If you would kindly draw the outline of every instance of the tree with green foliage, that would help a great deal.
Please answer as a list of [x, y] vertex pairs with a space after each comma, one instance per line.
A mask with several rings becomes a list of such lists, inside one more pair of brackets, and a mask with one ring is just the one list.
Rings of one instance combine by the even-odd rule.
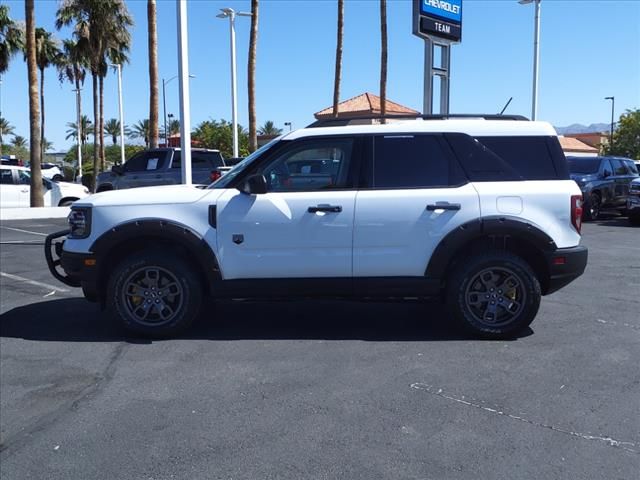
[[[113, 118], [105, 122], [105, 127], [104, 129], [106, 134], [111, 137], [113, 146], [117, 144], [117, 140], [120, 135], [120, 127], [121, 125], [119, 120]], [[125, 125], [125, 131], [127, 128]]]
[[[225, 158], [231, 158], [233, 155], [232, 141], [233, 143], [233, 128], [231, 122], [224, 120], [217, 121], [215, 120], [208, 120], [200, 123], [191, 137], [197, 141], [205, 148], [218, 149]], [[247, 156], [249, 153], [249, 137], [247, 132], [242, 126], [238, 125], [239, 156]]]
[[[9, 63], [12, 57], [24, 47], [24, 36], [21, 28], [9, 15], [9, 7], [0, 3], [0, 76], [8, 70]], [[10, 133], [0, 125], [0, 155], [2, 152], [2, 137], [3, 133]]]
[[13, 21], [9, 15], [9, 6], [2, 4], [0, 7], [0, 75], [4, 73], [8, 70], [9, 63], [12, 57], [23, 49], [24, 45], [24, 37], [21, 29], [17, 22]]
[[13, 125], [10, 124], [9, 121], [4, 118], [0, 117], [0, 143], [1, 145], [4, 140], [4, 135], [13, 135], [14, 133], [14, 129]]
[[145, 148], [149, 148], [150, 140], [150, 124], [149, 119], [145, 119], [139, 121], [131, 127], [129, 134], [130, 138], [139, 138], [144, 140]]
[[282, 134], [282, 129], [276, 127], [274, 122], [269, 120], [265, 122], [263, 126], [259, 128], [259, 134], [262, 135], [267, 135], [269, 136], [274, 135], [278, 135]]
[[640, 160], [640, 108], [633, 110], [628, 110], [623, 114], [620, 117], [613, 135], [613, 145], [608, 145], [604, 148], [606, 154], [626, 157]]
[[[40, 131], [41, 139], [44, 140], [45, 130], [45, 107], [44, 80], [45, 70], [51, 66], [56, 66], [61, 62], [62, 54], [59, 45], [59, 41], [54, 37], [53, 33], [49, 32], [42, 28], [36, 28], [35, 32], [36, 46], [36, 61], [38, 69], [40, 73], [40, 118], [41, 116]], [[46, 150], [43, 140], [41, 143], [41, 158]]]
[[[88, 66], [88, 52], [86, 51], [87, 45], [79, 40], [65, 39], [63, 42], [63, 50], [58, 65], [59, 79], [61, 83], [65, 80], [74, 85], [77, 91], [79, 92], [84, 83]], [[80, 134], [82, 138], [82, 144], [87, 143], [85, 142], [91, 132], [85, 129], [91, 123], [85, 115], [82, 115], [82, 99], [81, 95], [77, 95], [77, 109], [81, 119], [80, 125], [81, 129]], [[78, 133], [77, 129], [73, 136], [77, 140]], [[70, 139], [69, 135], [67, 135], [66, 139]], [[78, 126], [74, 123], [74, 127]]]
[[[85, 145], [90, 135], [92, 135], [94, 128], [91, 121], [88, 116], [84, 115], [81, 118], [81, 143], [83, 147]], [[72, 139], [77, 142], [78, 133], [77, 122], [68, 122], [67, 125], [68, 128], [66, 132], [66, 140]]]
[[11, 142], [11, 145], [16, 148], [26, 148], [27, 144], [27, 139], [19, 135], [15, 135]]

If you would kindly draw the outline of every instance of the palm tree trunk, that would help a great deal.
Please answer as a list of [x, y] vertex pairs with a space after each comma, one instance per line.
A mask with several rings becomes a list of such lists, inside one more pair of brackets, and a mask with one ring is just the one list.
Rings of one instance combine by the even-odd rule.
[[148, 33], [149, 65], [150, 97], [149, 126], [150, 144], [151, 148], [157, 148], [158, 144], [158, 124], [159, 120], [158, 101], [158, 73], [157, 50], [157, 35], [156, 12], [156, 0], [147, 0]]
[[41, 161], [44, 161], [45, 157], [45, 113], [44, 90], [44, 69], [40, 69], [40, 107], [41, 123], [40, 127], [41, 149]]
[[100, 153], [100, 172], [105, 171], [105, 157], [104, 134], [104, 114], [103, 110], [104, 104], [104, 77], [100, 75], [99, 80], [99, 123], [99, 131]]
[[35, 23], [34, 0], [25, 0], [26, 34], [27, 61], [28, 67], [29, 105], [30, 129], [30, 168], [31, 172], [30, 185], [30, 205], [33, 207], [44, 207], [42, 176], [41, 171], [41, 143], [39, 119], [38, 85], [36, 55], [35, 30]]
[[380, 83], [380, 101], [381, 105], [380, 107], [382, 119], [382, 123], [386, 123], [384, 117], [386, 114], [386, 100], [387, 78], [388, 43], [387, 32], [387, 21], [386, 0], [380, 0], [381, 35], [381, 60]]
[[336, 56], [335, 67], [334, 89], [333, 102], [333, 116], [338, 117], [338, 106], [340, 93], [341, 73], [342, 61], [343, 39], [344, 13], [344, 0], [338, 0], [338, 13], [337, 36]]
[[94, 115], [93, 149], [93, 172], [91, 185], [91, 189], [95, 192], [96, 179], [98, 171], [98, 138], [99, 116], [98, 84], [98, 78], [97, 73], [92, 72], [93, 105]]
[[248, 61], [248, 83], [249, 123], [249, 152], [254, 152], [257, 148], [257, 125], [256, 116], [255, 93], [255, 73], [257, 45], [259, 5], [259, 0], [251, 0], [251, 12], [252, 14], [251, 21], [250, 39]]

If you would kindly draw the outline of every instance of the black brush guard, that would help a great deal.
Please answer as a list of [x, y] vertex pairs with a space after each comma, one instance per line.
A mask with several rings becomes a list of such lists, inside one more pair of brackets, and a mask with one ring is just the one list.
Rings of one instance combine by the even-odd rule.
[[[49, 270], [56, 279], [69, 286], [74, 287], [81, 287], [80, 280], [74, 277], [67, 275], [61, 265], [61, 259], [64, 240], [54, 243], [54, 240], [64, 237], [70, 233], [70, 229], [67, 229], [48, 235], [45, 240], [45, 256]], [[62, 271], [58, 270], [59, 267]]]

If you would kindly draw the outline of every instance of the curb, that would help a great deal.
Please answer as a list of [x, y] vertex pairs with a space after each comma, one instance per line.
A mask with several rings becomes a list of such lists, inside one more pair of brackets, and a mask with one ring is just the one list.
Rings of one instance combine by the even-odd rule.
[[70, 213], [70, 207], [52, 207], [32, 208], [0, 208], [0, 221], [15, 220], [43, 219], [54, 218], [64, 218]]

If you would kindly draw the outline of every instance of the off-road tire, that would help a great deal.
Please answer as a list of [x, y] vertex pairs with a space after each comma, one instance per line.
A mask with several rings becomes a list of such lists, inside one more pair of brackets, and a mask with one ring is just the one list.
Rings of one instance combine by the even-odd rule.
[[538, 280], [531, 268], [523, 259], [509, 252], [493, 251], [472, 257], [461, 263], [448, 279], [446, 293], [447, 305], [457, 324], [467, 332], [482, 338], [498, 339], [512, 337], [531, 324], [538, 311], [541, 297], [541, 288]]
[[162, 338], [173, 337], [190, 327], [200, 310], [203, 296], [203, 288], [197, 274], [190, 263], [184, 259], [176, 256], [170, 257], [164, 252], [152, 251], [146, 252], [142, 251], [130, 256], [117, 265], [109, 277], [107, 293], [107, 304], [112, 310], [113, 316], [126, 330], [145, 337]]

